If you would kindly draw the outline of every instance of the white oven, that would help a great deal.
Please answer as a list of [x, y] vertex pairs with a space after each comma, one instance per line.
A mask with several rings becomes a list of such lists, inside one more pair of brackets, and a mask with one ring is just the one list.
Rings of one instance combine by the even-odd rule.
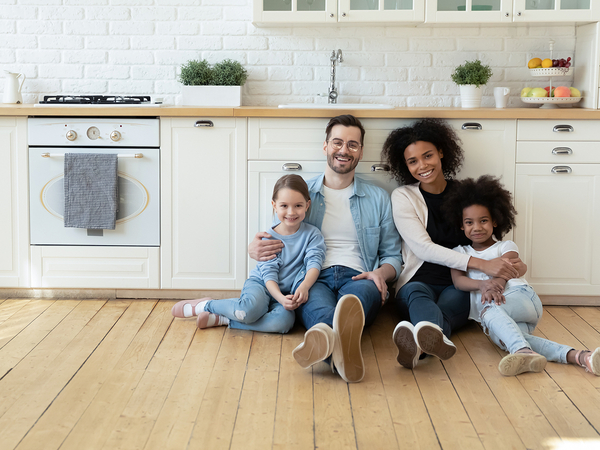
[[[30, 225], [31, 245], [129, 246], [160, 246], [160, 178], [159, 118], [92, 118], [36, 117], [29, 119], [28, 127], [29, 143]], [[115, 230], [101, 230], [63, 227], [64, 199], [63, 174], [65, 153], [109, 153], [118, 155], [118, 210]]]

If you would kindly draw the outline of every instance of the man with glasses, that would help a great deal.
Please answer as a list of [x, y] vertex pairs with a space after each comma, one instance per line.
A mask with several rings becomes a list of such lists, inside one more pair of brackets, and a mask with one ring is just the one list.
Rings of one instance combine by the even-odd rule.
[[[360, 346], [363, 326], [372, 324], [387, 297], [387, 282], [395, 280], [400, 273], [402, 264], [400, 239], [394, 223], [389, 195], [385, 190], [355, 176], [355, 169], [362, 157], [365, 130], [359, 120], [349, 114], [332, 118], [327, 126], [323, 150], [328, 162], [324, 173], [307, 181], [311, 197], [311, 205], [305, 220], [321, 230], [327, 246], [326, 255], [319, 278], [310, 290], [308, 301], [297, 308], [297, 316], [307, 329], [303, 342], [293, 352], [294, 357], [302, 367], [307, 368], [320, 361], [329, 360], [343, 379], [349, 383], [363, 380], [365, 370]], [[271, 236], [259, 232], [249, 246], [249, 255], [256, 260], [273, 259], [283, 246], [282, 241], [262, 240]]]

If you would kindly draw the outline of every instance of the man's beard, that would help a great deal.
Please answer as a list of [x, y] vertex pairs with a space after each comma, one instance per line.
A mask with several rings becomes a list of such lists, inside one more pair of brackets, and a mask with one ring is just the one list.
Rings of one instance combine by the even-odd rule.
[[[339, 174], [346, 174], [351, 172], [355, 169], [358, 164], [359, 160], [351, 156], [341, 155], [337, 153], [328, 153], [327, 158], [328, 166], [335, 172]], [[335, 165], [337, 156], [344, 157], [350, 159], [349, 164], [345, 167], [340, 167]]]

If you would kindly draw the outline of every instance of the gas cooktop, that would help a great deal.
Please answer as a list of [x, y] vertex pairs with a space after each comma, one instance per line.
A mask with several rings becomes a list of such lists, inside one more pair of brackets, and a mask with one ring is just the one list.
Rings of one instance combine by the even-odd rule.
[[53, 96], [45, 96], [36, 106], [117, 106], [159, 106], [161, 103], [151, 103], [151, 96], [116, 96], [94, 95], [57, 95]]

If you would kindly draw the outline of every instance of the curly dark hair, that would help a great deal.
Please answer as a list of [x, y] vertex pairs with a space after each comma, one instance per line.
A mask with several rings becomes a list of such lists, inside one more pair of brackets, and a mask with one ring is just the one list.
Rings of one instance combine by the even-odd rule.
[[443, 120], [430, 118], [426, 118], [418, 121], [411, 125], [399, 128], [391, 132], [384, 143], [381, 155], [382, 161], [390, 167], [391, 175], [401, 184], [411, 184], [417, 182], [408, 169], [404, 155], [405, 148], [418, 141], [430, 142], [444, 155], [441, 160], [443, 173], [446, 179], [453, 179], [460, 168], [463, 160], [463, 151], [459, 144], [461, 142], [453, 128]]
[[503, 236], [515, 226], [515, 217], [517, 213], [512, 203], [512, 194], [503, 187], [499, 179], [489, 175], [484, 175], [476, 180], [471, 178], [456, 182], [452, 190], [448, 192], [443, 205], [442, 210], [449, 223], [460, 229], [463, 221], [463, 210], [473, 205], [480, 205], [485, 207], [489, 210], [492, 221], [496, 223], [493, 234], [497, 240], [502, 240]]

